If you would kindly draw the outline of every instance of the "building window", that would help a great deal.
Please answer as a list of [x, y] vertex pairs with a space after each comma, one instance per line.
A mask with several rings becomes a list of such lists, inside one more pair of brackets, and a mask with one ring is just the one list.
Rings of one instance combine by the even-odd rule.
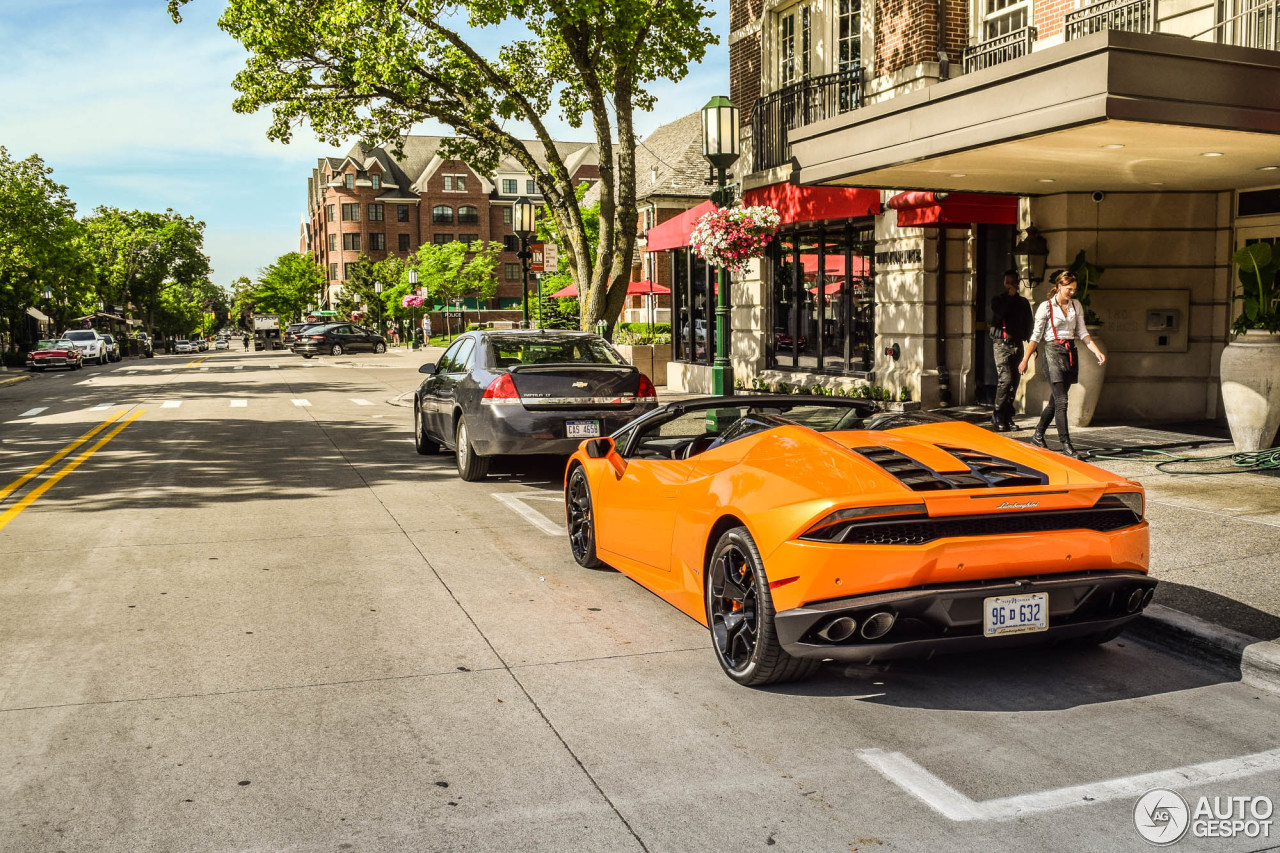
[[471, 244], [479, 241], [479, 234], [459, 234], [459, 241], [465, 244]]
[[337, 233], [330, 233], [328, 236], [328, 248], [330, 252], [335, 252], [337, 249]]
[[511, 225], [513, 220], [512, 221], [513, 212], [511, 207], [502, 207], [502, 223], [506, 225]]
[[432, 218], [432, 222], [436, 224], [449, 224], [453, 222], [453, 209], [445, 205], [433, 206]]
[[526, 182], [526, 193], [529, 195], [534, 195], [538, 193], [537, 188], [536, 181], [532, 179], [528, 179]]
[[443, 183], [443, 191], [450, 192], [454, 190], [453, 182], [453, 175], [444, 175], [442, 179]]
[[982, 7], [982, 37], [984, 41], [994, 39], [1024, 28], [1028, 25], [1030, 5], [1029, 0], [984, 0]]
[[356, 222], [360, 220], [360, 205], [357, 203], [344, 203], [342, 206], [342, 220]]
[[502, 179], [502, 195], [516, 195], [518, 192], [518, 183], [516, 179]]
[[521, 280], [521, 265], [517, 263], [507, 263], [504, 265], [505, 269], [505, 279], [508, 281], [517, 281]]
[[338, 263], [329, 263], [329, 280], [334, 281], [338, 280]]
[[354, 189], [354, 175], [350, 173], [347, 173], [344, 178], [345, 188], [350, 189]]
[[343, 248], [347, 251], [361, 251], [361, 235], [358, 233], [347, 233], [343, 235]]
[[460, 206], [457, 211], [459, 224], [474, 224], [479, 222], [479, 212], [477, 207], [473, 206]]
[[[772, 273], [771, 333], [766, 340], [767, 366], [774, 369], [858, 375], [872, 372], [875, 360], [874, 226], [869, 222], [857, 222], [847, 231], [794, 232], [779, 235], [770, 254]], [[852, 259], [846, 271], [845, 255]]]
[[385, 251], [386, 247], [385, 233], [369, 233], [369, 249], [372, 251]]
[[801, 43], [800, 47], [801, 75], [805, 80], [810, 76], [811, 68], [811, 23], [809, 6], [804, 6], [801, 11]]
[[376, 175], [370, 175], [372, 190], [379, 190], [381, 186], [380, 176]]
[[838, 71], [847, 71], [860, 67], [861, 35], [861, 0], [839, 0], [837, 19]]
[[460, 192], [464, 192], [467, 190], [466, 181], [466, 175], [455, 175], [454, 177], [455, 189]]
[[503, 235], [503, 240], [504, 250], [510, 252], [518, 252], [520, 247], [519, 244], [519, 238], [513, 234], [506, 235]]
[[409, 205], [405, 204], [399, 204], [397, 207], [397, 222], [409, 222]]
[[349, 262], [343, 265], [343, 276], [344, 280], [350, 280], [351, 278], [353, 268], [356, 264]]
[[410, 235], [408, 234], [402, 233], [398, 235], [398, 251], [403, 252], [408, 252], [410, 249]]
[[334, 221], [335, 215], [335, 204], [330, 204], [326, 206], [326, 221], [330, 222]]
[[779, 80], [781, 87], [794, 82], [796, 75], [795, 15], [793, 11], [778, 17], [778, 38]]
[[656, 208], [651, 205], [644, 208], [643, 213], [643, 230], [646, 232], [655, 226], [656, 212]]
[[444, 233], [435, 233], [433, 236], [433, 244], [438, 245], [444, 245], [453, 242], [453, 235]]
[[384, 221], [384, 205], [380, 203], [372, 203], [368, 205], [368, 221]]

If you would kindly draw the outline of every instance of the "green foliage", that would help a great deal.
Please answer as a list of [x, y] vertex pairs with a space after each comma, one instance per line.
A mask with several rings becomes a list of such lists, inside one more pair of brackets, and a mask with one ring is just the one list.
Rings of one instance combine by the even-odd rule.
[[259, 273], [259, 284], [252, 289], [250, 298], [253, 304], [252, 313], [274, 313], [279, 315], [285, 324], [302, 315], [308, 305], [317, 303], [327, 284], [325, 270], [310, 256], [288, 251]]
[[911, 401], [912, 397], [910, 389], [905, 386], [899, 391], [898, 400], [902, 402], [907, 402]]
[[[272, 110], [268, 137], [284, 142], [306, 121], [323, 141], [336, 144], [351, 137], [396, 144], [409, 129], [428, 120], [440, 121], [456, 134], [441, 154], [466, 160], [481, 171], [491, 173], [501, 157], [513, 157], [538, 182], [555, 223], [570, 274], [584, 297], [583, 327], [592, 327], [597, 319], [616, 320], [624, 302], [636, 232], [634, 112], [654, 108], [653, 83], [680, 80], [717, 40], [707, 22], [713, 16], [705, 0], [606, 0], [596, 3], [506, 2], [502, 0], [343, 0], [339, 2], [300, 2], [296, 0], [228, 0], [219, 24], [249, 52], [245, 65], [233, 82], [238, 113]], [[601, 195], [599, 241], [592, 244], [573, 179], [548, 130], [547, 117], [592, 129], [599, 152]], [[501, 29], [502, 38], [484, 40], [497, 46], [487, 51], [468, 41], [460, 23], [476, 31]], [[507, 130], [514, 123], [525, 123], [534, 131], [536, 152]], [[169, 11], [176, 21], [188, 0], [169, 0]]]
[[1238, 276], [1242, 286], [1238, 296], [1242, 301], [1242, 312], [1233, 323], [1233, 334], [1240, 335], [1249, 330], [1263, 330], [1273, 333], [1280, 332], [1280, 283], [1277, 279], [1277, 274], [1280, 269], [1280, 259], [1275, 256], [1272, 246], [1266, 242], [1255, 242], [1240, 248], [1232, 255], [1232, 263], [1238, 267]]
[[1087, 325], [1101, 325], [1102, 321], [1092, 309], [1090, 300], [1092, 288], [1098, 286], [1098, 281], [1105, 269], [1092, 264], [1087, 260], [1085, 250], [1081, 249], [1067, 270], [1075, 276], [1078, 285], [1076, 297], [1085, 309], [1085, 320]]

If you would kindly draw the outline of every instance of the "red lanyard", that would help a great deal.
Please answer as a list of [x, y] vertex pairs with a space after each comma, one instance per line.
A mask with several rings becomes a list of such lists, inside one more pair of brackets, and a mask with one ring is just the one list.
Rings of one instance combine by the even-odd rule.
[[[1053, 307], [1056, 299], [1052, 296], [1049, 301], [1049, 325], [1056, 343], [1062, 346], [1066, 349], [1068, 356], [1070, 365], [1074, 366], [1074, 341], [1070, 340], [1064, 341], [1059, 338], [1054, 321], [1053, 312]], [[1064, 321], [1068, 319], [1066, 309], [1063, 309], [1064, 317]]]

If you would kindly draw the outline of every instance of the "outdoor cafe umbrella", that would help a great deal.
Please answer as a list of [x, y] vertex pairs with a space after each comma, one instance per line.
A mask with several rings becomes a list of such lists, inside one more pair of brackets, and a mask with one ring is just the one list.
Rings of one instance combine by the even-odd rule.
[[[650, 280], [630, 281], [627, 290], [627, 295], [660, 294], [670, 294], [670, 289]], [[571, 285], [551, 295], [556, 298], [575, 298], [580, 296], [575, 285]]]

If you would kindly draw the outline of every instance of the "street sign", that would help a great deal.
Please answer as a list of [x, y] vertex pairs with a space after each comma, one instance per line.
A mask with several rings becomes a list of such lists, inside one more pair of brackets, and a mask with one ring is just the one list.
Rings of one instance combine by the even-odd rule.
[[532, 243], [528, 245], [531, 256], [529, 264], [529, 270], [533, 273], [540, 273], [544, 271], [544, 245], [540, 243]]
[[463, 312], [459, 311], [445, 311], [443, 313], [446, 318], [452, 320], [461, 320], [463, 317]]
[[556, 243], [546, 243], [542, 249], [542, 258], [543, 270], [549, 272], [556, 272], [558, 264], [558, 248]]

